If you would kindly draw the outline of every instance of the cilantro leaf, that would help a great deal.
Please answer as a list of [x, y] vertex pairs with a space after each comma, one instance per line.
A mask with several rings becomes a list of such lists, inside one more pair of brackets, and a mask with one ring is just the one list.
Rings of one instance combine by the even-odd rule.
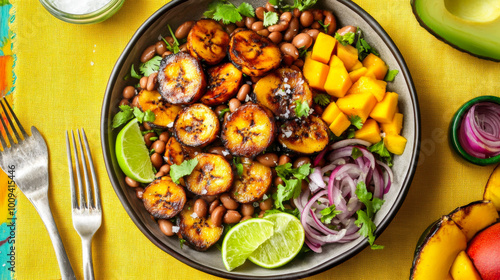
[[354, 116], [350, 116], [349, 119], [352, 125], [354, 125], [357, 129], [361, 129], [363, 125], [362, 119], [358, 116], [356, 115]]
[[330, 104], [330, 96], [326, 94], [320, 93], [322, 94], [317, 94], [313, 99], [313, 101], [317, 104], [321, 106], [328, 106], [326, 105]]
[[351, 157], [354, 159], [356, 159], [362, 156], [363, 156], [363, 155], [360, 149], [356, 147], [353, 147]]
[[383, 140], [381, 140], [381, 141], [375, 144], [368, 147], [368, 150], [373, 153], [380, 155], [380, 157], [385, 158], [392, 158], [391, 154], [389, 152], [385, 146], [383, 142]]
[[204, 17], [207, 18], [212, 18], [214, 15], [216, 11], [217, 7], [219, 3], [219, 1], [213, 1], [208, 5], [207, 9], [203, 14]]
[[347, 132], [346, 138], [349, 139], [351, 139], [355, 137], [355, 132], [354, 128], [349, 128]]
[[389, 70], [386, 75], [384, 79], [386, 82], [390, 82], [394, 81], [395, 78], [399, 72], [399, 70], [395, 69], [393, 70]]
[[215, 12], [213, 16], [213, 19], [217, 21], [222, 20], [223, 24], [235, 23], [242, 20], [242, 17], [235, 6], [230, 3], [226, 3], [228, 4], [219, 4], [217, 7]]
[[141, 76], [136, 72], [133, 64], [132, 63], [130, 74], [130, 76], [137, 79], [141, 79], [143, 77]]
[[374, 244], [375, 240], [374, 230], [375, 231], [376, 230], [376, 226], [372, 220], [372, 219], [368, 218], [366, 212], [362, 210], [357, 210], [359, 211], [356, 211], [357, 216], [357, 220], [355, 221], [355, 225], [359, 227], [360, 227], [359, 233], [363, 236], [367, 237], [370, 245], [373, 250], [379, 249], [383, 249], [385, 247], [381, 245]]
[[146, 62], [141, 64], [139, 67], [140, 72], [145, 76], [148, 76], [152, 74], [153, 73], [157, 72], [160, 66], [160, 61], [161, 63], [162, 57], [160, 56], [155, 56]]
[[264, 27], [267, 27], [273, 25], [277, 23], [279, 19], [278, 14], [274, 12], [264, 12], [264, 16], [263, 23]]
[[112, 128], [116, 128], [126, 123], [134, 117], [133, 110], [130, 106], [126, 105], [122, 105], [118, 107], [122, 110], [116, 114], [113, 118], [112, 124]]
[[278, 185], [277, 192], [273, 194], [273, 198], [275, 202], [275, 207], [283, 210], [284, 208], [283, 202], [292, 198], [295, 198], [299, 196], [301, 191], [302, 182], [311, 172], [311, 163], [305, 164], [297, 168], [292, 168], [292, 163], [286, 163], [286, 164], [275, 167], [278, 176], [284, 181], [285, 185]]
[[347, 34], [341, 35], [337, 33], [335, 33], [335, 39], [344, 46], [353, 44], [355, 37], [355, 33], [353, 32], [348, 32]]
[[362, 32], [358, 27], [357, 34], [356, 48], [358, 51], [358, 57], [360, 61], [364, 60], [364, 59], [368, 54], [372, 53], [377, 56], [379, 56], [379, 53], [366, 42], [367, 41], [362, 38]]
[[301, 11], [302, 11], [306, 10], [310, 8], [316, 4], [318, 0], [295, 0], [297, 6], [295, 7], [297, 8]]
[[298, 48], [299, 54], [299, 58], [304, 58], [306, 55], [309, 49], [310, 48], [306, 48], [305, 46]]
[[139, 109], [140, 108], [135, 107], [133, 109], [133, 115], [138, 119], [139, 123], [148, 122], [154, 122], [155, 118], [155, 117], [154, 113], [150, 110], [143, 112]]
[[330, 24], [325, 24], [320, 20], [318, 20], [318, 22], [324, 29], [325, 33], [328, 33], [328, 28]]
[[219, 119], [223, 119], [223, 118], [225, 114], [226, 113], [230, 111], [230, 109], [228, 108], [224, 108], [226, 109], [221, 110], [219, 114]]
[[325, 223], [326, 224], [330, 224], [333, 218], [337, 215], [343, 212], [339, 210], [336, 210], [336, 208], [335, 204], [331, 205], [331, 206], [324, 209], [320, 211], [321, 217], [321, 222]]
[[240, 5], [237, 9], [239, 13], [243, 16], [250, 17], [255, 17], [255, 14], [253, 6], [251, 4], [244, 2], [240, 4]]
[[234, 157], [233, 160], [233, 162], [236, 168], [237, 172], [238, 175], [241, 176], [243, 175], [244, 167], [239, 157]]
[[182, 239], [179, 239], [180, 244], [180, 248], [182, 249], [184, 244], [186, 241], [187, 240], [180, 238]]
[[192, 159], [183, 161], [180, 165], [176, 165], [176, 164], [172, 165], [169, 174], [173, 181], [178, 184], [181, 177], [188, 175], [190, 175], [198, 163], [198, 159], [194, 158]]
[[359, 182], [356, 189], [355, 193], [358, 198], [365, 206], [367, 210], [359, 210], [356, 212], [358, 217], [355, 222], [356, 226], [360, 227], [359, 233], [363, 236], [367, 237], [372, 249], [383, 249], [384, 246], [374, 244], [375, 239], [374, 232], [376, 230], [376, 226], [372, 219], [374, 215], [381, 207], [385, 201], [381, 199], [377, 198], [372, 198], [373, 196], [371, 192], [368, 192], [366, 186], [364, 182]]
[[304, 100], [305, 101], [300, 102], [300, 100], [296, 100], [295, 102], [296, 104], [295, 111], [296, 115], [298, 118], [305, 117], [309, 116], [310, 106], [309, 108], [308, 102]]

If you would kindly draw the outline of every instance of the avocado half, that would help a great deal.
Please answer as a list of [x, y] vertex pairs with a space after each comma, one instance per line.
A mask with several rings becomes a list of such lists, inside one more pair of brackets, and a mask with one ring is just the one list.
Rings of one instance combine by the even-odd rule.
[[441, 40], [455, 48], [480, 58], [500, 62], [500, 0], [411, 0], [412, 9], [421, 26], [425, 28], [432, 34]]

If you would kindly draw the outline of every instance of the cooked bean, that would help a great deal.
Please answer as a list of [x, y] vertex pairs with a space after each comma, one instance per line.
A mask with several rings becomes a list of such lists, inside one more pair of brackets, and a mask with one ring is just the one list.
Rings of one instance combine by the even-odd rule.
[[195, 212], [197, 216], [201, 218], [205, 218], [207, 214], [208, 211], [207, 202], [203, 199], [200, 198], [195, 201], [193, 208], [194, 214]]
[[139, 100], [138, 96], [135, 96], [132, 101], [131, 106], [134, 107], [139, 107]]
[[169, 174], [170, 169], [170, 165], [169, 164], [165, 164], [161, 166], [159, 170], [160, 172], [164, 172], [165, 174]]
[[142, 199], [143, 197], [144, 189], [140, 187], [136, 187], [138, 188], [135, 188], [136, 196], [137, 198]]
[[286, 54], [286, 55], [283, 56], [282, 63], [287, 66], [291, 66], [293, 64], [294, 60], [295, 59], [291, 56]]
[[268, 2], [266, 2], [265, 7], [268, 12], [274, 12], [276, 11], [275, 6]]
[[317, 20], [316, 22], [314, 22], [311, 26], [311, 28], [319, 30], [321, 30], [319, 29], [323, 30], [323, 28]]
[[130, 101], [127, 99], [122, 99], [119, 103], [118, 105], [120, 106], [125, 105], [130, 105]]
[[301, 191], [305, 191], [308, 187], [309, 189], [309, 184], [306, 180], [302, 180]]
[[155, 153], [152, 154], [150, 158], [153, 165], [156, 169], [160, 169], [163, 164], [163, 158], [160, 154], [155, 152]]
[[170, 51], [166, 51], [162, 54], [162, 58], [164, 58], [169, 55], [174, 54]]
[[280, 17], [280, 21], [283, 21], [288, 23], [289, 22], [292, 20], [292, 16], [293, 16], [291, 12], [285, 12], [283, 13], [282, 13]]
[[277, 154], [273, 153], [264, 153], [266, 154], [262, 154], [256, 157], [256, 160], [260, 163], [268, 167], [273, 167], [277, 166], [278, 161], [278, 157]]
[[300, 72], [302, 70], [300, 68], [295, 65], [291, 65], [290, 68], [296, 71]]
[[239, 203], [232, 199], [228, 193], [225, 193], [220, 196], [220, 200], [226, 209], [234, 210], [238, 208], [239, 204]]
[[236, 25], [231, 23], [231, 24], [226, 25], [225, 29], [228, 34], [231, 34], [237, 27]]
[[158, 171], [155, 175], [156, 178], [162, 177], [166, 175], [164, 172], [160, 171]]
[[269, 210], [271, 210], [273, 207], [273, 201], [271, 197], [270, 197], [265, 200], [259, 203], [259, 205], [260, 209], [264, 211]]
[[309, 34], [305, 33], [301, 33], [299, 34], [293, 38], [292, 43], [292, 44], [298, 48], [305, 48], [307, 49], [312, 45], [313, 41], [312, 37]]
[[252, 24], [251, 29], [256, 32], [261, 30], [264, 29], [264, 26], [262, 21], [257, 21]]
[[300, 17], [302, 12], [297, 8], [294, 8], [293, 12], [292, 12], [294, 17], [298, 18]]
[[176, 233], [173, 232], [173, 224], [171, 221], [163, 219], [159, 219], [158, 222], [159, 227], [162, 233], [163, 233], [168, 236], [172, 236]]
[[293, 40], [294, 37], [298, 34], [299, 30], [299, 21], [297, 18], [293, 18], [290, 22], [289, 27], [285, 33], [283, 37], [283, 40], [288, 42]]
[[279, 177], [275, 177], [274, 182], [274, 186], [276, 187], [280, 185], [284, 185], [284, 181]]
[[149, 139], [153, 137], [157, 137], [157, 136], [155, 132], [150, 132], [144, 135], [144, 139], [146, 143], [146, 145], [149, 149], [152, 144], [154, 142], [151, 140]]
[[163, 132], [159, 135], [159, 140], [160, 140], [166, 143], [168, 142], [168, 140], [170, 137], [168, 132], [165, 131]]
[[209, 213], [212, 214], [215, 209], [220, 205], [220, 201], [218, 199], [216, 200], [215, 200], [210, 204], [209, 209]]
[[139, 187], [140, 185], [140, 183], [136, 181], [131, 178], [126, 176], [125, 179], [125, 183], [129, 186], [133, 188]]
[[251, 216], [243, 216], [241, 220], [239, 221], [242, 222], [249, 219], [254, 218]]
[[303, 27], [307, 27], [311, 26], [314, 21], [314, 17], [312, 13], [309, 11], [303, 11], [300, 17], [300, 22]]
[[338, 29], [336, 33], [337, 33], [341, 36], [343, 36], [348, 33], [355, 33], [357, 30], [357, 28], [353, 26], [349, 25], [347, 26], [345, 26], [339, 29]]
[[152, 130], [152, 128], [148, 122], [144, 122], [143, 125], [146, 131], [147, 130]]
[[175, 39], [174, 41], [173, 37], [169, 36], [165, 37], [164, 36], [164, 40], [167, 42], [169, 43], [167, 44], [173, 45], [175, 43]]
[[147, 84], [146, 88], [148, 91], [152, 91], [154, 90], [156, 86], [158, 73], [156, 72], [149, 75]]
[[262, 209], [259, 213], [258, 217], [260, 218], [264, 217], [265, 211], [263, 210]]
[[182, 52], [186, 52], [188, 51], [187, 48], [187, 43], [185, 43], [179, 46], [179, 50]]
[[297, 168], [305, 164], [311, 163], [311, 159], [308, 157], [300, 157], [298, 158], [294, 161], [294, 162], [292, 166], [294, 167], [292, 168]]
[[234, 112], [239, 106], [240, 108], [241, 102], [237, 98], [233, 98], [229, 101], [228, 105], [229, 105], [230, 112]]
[[135, 88], [132, 86], [128, 86], [126, 87], [125, 87], [122, 94], [123, 96], [123, 98], [129, 99], [135, 96]]
[[296, 61], [295, 59], [294, 65], [300, 68], [302, 68], [304, 64], [304, 61], [301, 59], [297, 59]]
[[324, 109], [320, 106], [318, 104], [314, 104], [313, 107], [314, 112], [319, 115], [322, 115], [324, 111]]
[[315, 21], [318, 21], [323, 20], [323, 11], [318, 9], [314, 9], [316, 10], [311, 10], [312, 13]]
[[311, 29], [306, 32], [306, 33], [310, 35], [314, 41], [315, 40], [316, 40], [317, 37], [320, 32], [318, 29]]
[[323, 13], [325, 17], [324, 20], [324, 24], [327, 25], [328, 25], [327, 30], [327, 34], [332, 35], [335, 33], [336, 27], [336, 20], [332, 12], [328, 11], [324, 11]]
[[263, 30], [256, 31], [256, 33], [262, 36], [266, 37], [271, 33], [266, 29], [261, 29]]
[[163, 154], [165, 151], [165, 142], [164, 142], [161, 140], [155, 140], [157, 141], [153, 142], [151, 148], [155, 150], [156, 153]]
[[146, 89], [148, 81], [148, 77], [142, 77], [139, 82], [140, 86], [142, 89]]
[[256, 18], [252, 17], [246, 17], [245, 20], [245, 25], [248, 29], [252, 29], [251, 28], [253, 24], [256, 20]]
[[283, 53], [283, 54], [292, 56], [294, 60], [298, 59], [299, 57], [299, 52], [298, 50], [293, 44], [289, 43], [284, 43], [280, 48]]
[[205, 195], [201, 198], [207, 202], [207, 206], [210, 202], [211, 203], [217, 199], [218, 199], [218, 195]]
[[162, 41], [158, 41], [155, 45], [155, 48], [156, 54], [161, 55], [165, 52], [167, 51], [167, 47], [165, 42], [161, 40]]
[[271, 32], [281, 32], [285, 31], [289, 27], [289, 23], [284, 22], [280, 22], [280, 23], [273, 25], [269, 26], [268, 29]]
[[224, 213], [225, 215], [226, 209], [225, 207], [221, 205], [214, 209], [212, 213], [211, 214], [211, 219], [215, 227], [216, 226], [220, 226], [222, 224]]
[[150, 46], [144, 50], [142, 54], [140, 59], [142, 63], [144, 63], [148, 61], [152, 58], [153, 58], [156, 53], [156, 46], [154, 45], [152, 45]]
[[220, 116], [221, 112], [229, 107], [226, 105], [218, 105], [215, 109], [214, 111], [217, 116]]
[[255, 14], [258, 19], [262, 21], [263, 19], [264, 21], [264, 13], [266, 12], [266, 8], [264, 7], [259, 7], [255, 9]]
[[235, 23], [237, 27], [245, 27], [246, 19], [246, 17], [243, 17], [242, 20], [239, 21]]
[[254, 214], [254, 210], [253, 203], [246, 203], [241, 205], [241, 212], [243, 216], [252, 216]]
[[283, 154], [283, 155], [280, 156], [278, 161], [278, 165], [283, 165], [287, 163], [291, 162], [291, 160], [289, 156]]
[[246, 98], [249, 93], [250, 93], [251, 89], [250, 85], [247, 84], [243, 84], [240, 88], [237, 94], [236, 98], [241, 101], [245, 101]]
[[228, 210], [224, 216], [224, 223], [229, 224], [233, 224], [239, 222], [242, 216], [241, 215], [238, 211], [232, 210]]
[[279, 44], [282, 40], [283, 36], [281, 32], [280, 32], [274, 31], [276, 32], [271, 32], [268, 36], [268, 38], [272, 41], [274, 42], [272, 43]]
[[195, 21], [186, 21], [176, 29], [175, 34], [174, 34], [177, 39], [183, 39], [187, 37], [190, 31], [194, 25], [195, 23]]

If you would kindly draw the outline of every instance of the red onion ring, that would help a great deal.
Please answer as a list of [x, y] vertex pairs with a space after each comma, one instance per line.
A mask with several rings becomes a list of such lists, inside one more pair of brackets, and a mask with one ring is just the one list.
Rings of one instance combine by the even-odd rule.
[[480, 102], [472, 106], [463, 118], [459, 132], [459, 141], [465, 151], [472, 156], [479, 158], [487, 158], [496, 156], [500, 154], [500, 105], [492, 102]]

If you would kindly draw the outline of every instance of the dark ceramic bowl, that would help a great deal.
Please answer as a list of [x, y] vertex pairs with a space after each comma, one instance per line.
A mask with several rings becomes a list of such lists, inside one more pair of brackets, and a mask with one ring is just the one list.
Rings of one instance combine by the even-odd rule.
[[[117, 112], [123, 88], [137, 81], [124, 81], [123, 77], [129, 73], [132, 64], [138, 65], [141, 54], [144, 49], [157, 41], [160, 34], [164, 36], [168, 35], [167, 23], [175, 27], [187, 20], [199, 19], [211, 0], [174, 0], [155, 12], [136, 32], [117, 61], [109, 80], [102, 107], [101, 132], [102, 145], [107, 171], [112, 184], [125, 209], [137, 226], [153, 243], [172, 256], [194, 268], [220, 277], [242, 279], [248, 278], [275, 279], [301, 278], [319, 273], [342, 263], [363, 250], [369, 244], [364, 237], [345, 244], [332, 244], [324, 247], [321, 254], [310, 252], [303, 258], [297, 258], [285, 266], [272, 270], [259, 267], [248, 262], [244, 265], [231, 272], [226, 271], [222, 262], [220, 251], [214, 248], [202, 254], [185, 246], [181, 250], [177, 237], [166, 237], [160, 230], [156, 222], [152, 220], [133, 190], [124, 184], [124, 175], [119, 168], [115, 155], [115, 141], [118, 131], [111, 129], [112, 116]], [[403, 135], [408, 140], [404, 154], [395, 157], [393, 170], [395, 175], [394, 182], [389, 193], [384, 196], [386, 201], [375, 217], [376, 234], [380, 235], [394, 217], [401, 206], [409, 189], [415, 171], [418, 158], [420, 138], [420, 117], [417, 97], [410, 73], [402, 56], [395, 44], [381, 26], [368, 14], [353, 2], [345, 0], [321, 1], [321, 7], [333, 11], [338, 21], [339, 26], [350, 25], [359, 26], [363, 31], [366, 39], [379, 53], [391, 69], [398, 69], [399, 73], [394, 82], [388, 84], [388, 90], [399, 93], [399, 110], [404, 114]], [[262, 5], [263, 1], [248, 1], [256, 7]], [[231, 1], [237, 4], [242, 1]]]
[[452, 119], [449, 132], [450, 136], [450, 143], [453, 148], [461, 157], [470, 162], [474, 164], [482, 166], [500, 163], [500, 155], [488, 158], [479, 158], [471, 155], [465, 151], [461, 144], [459, 140], [459, 133], [463, 117], [469, 110], [473, 105], [482, 102], [490, 102], [500, 104], [500, 97], [492, 96], [480, 96], [470, 100], [461, 106], [455, 114]]

